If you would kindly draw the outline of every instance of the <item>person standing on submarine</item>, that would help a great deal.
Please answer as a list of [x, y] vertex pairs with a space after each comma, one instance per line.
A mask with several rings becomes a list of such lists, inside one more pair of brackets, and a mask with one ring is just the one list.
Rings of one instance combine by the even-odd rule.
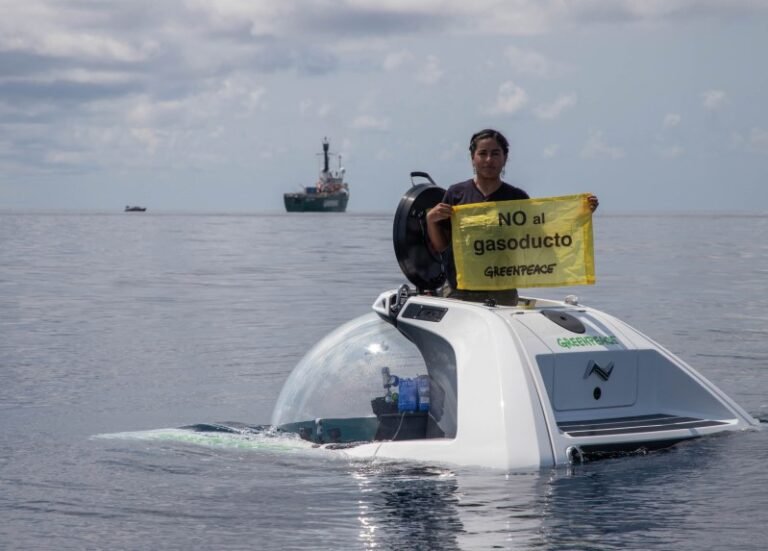
[[[450, 220], [453, 206], [479, 203], [530, 199], [529, 195], [523, 190], [501, 180], [509, 153], [509, 142], [499, 131], [492, 129], [484, 129], [472, 135], [469, 146], [470, 157], [475, 177], [455, 184], [448, 188], [441, 202], [427, 212], [427, 232], [430, 244], [435, 251], [441, 254], [447, 281], [443, 291], [443, 296], [478, 302], [482, 302], [490, 298], [500, 304], [517, 305], [518, 294], [516, 289], [496, 291], [457, 290], [456, 271], [451, 243], [451, 225]], [[590, 195], [588, 199], [590, 208], [594, 212], [599, 204], [597, 196]]]

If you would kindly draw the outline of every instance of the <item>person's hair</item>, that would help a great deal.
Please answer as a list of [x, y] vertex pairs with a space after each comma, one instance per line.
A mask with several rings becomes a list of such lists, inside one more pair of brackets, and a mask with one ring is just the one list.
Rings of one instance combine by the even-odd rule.
[[469, 150], [472, 158], [477, 148], [477, 144], [480, 140], [488, 138], [494, 138], [504, 151], [505, 157], [508, 156], [509, 150], [509, 143], [505, 136], [496, 130], [492, 129], [483, 129], [472, 135], [469, 146]]

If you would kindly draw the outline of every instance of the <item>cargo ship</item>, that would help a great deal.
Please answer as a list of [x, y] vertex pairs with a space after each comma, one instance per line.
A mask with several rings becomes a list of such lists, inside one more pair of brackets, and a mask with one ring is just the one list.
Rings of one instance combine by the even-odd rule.
[[332, 171], [329, 166], [330, 147], [328, 139], [324, 138], [322, 143], [323, 151], [323, 168], [315, 186], [307, 186], [301, 191], [284, 193], [284, 202], [287, 212], [345, 212], [349, 198], [349, 186], [344, 180], [345, 169], [341, 167], [341, 155], [338, 156], [339, 166], [336, 171]]

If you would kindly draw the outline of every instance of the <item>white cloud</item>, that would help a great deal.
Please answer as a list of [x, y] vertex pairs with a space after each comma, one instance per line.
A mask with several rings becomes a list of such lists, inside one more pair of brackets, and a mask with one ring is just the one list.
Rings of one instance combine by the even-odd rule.
[[[582, 0], [578, 2], [527, 0], [411, 0], [349, 0], [339, 3], [325, 1], [287, 0], [280, 2], [237, 0], [221, 0], [217, 2], [206, 0], [167, 0], [162, 4], [170, 4], [169, 12], [180, 3], [185, 11], [193, 11], [198, 20], [218, 31], [236, 28], [244, 22], [249, 23], [253, 36], [271, 36], [288, 33], [307, 35], [330, 34], [347, 25], [351, 27], [363, 23], [369, 28], [390, 32], [394, 28], [404, 28], [418, 32], [434, 27], [453, 32], [497, 33], [506, 36], [528, 36], [574, 26], [598, 25], [607, 21], [622, 23], [644, 23], [650, 21], [665, 21], [744, 13], [765, 12], [765, 0]], [[328, 16], [328, 11], [335, 11], [334, 15]]]
[[402, 50], [395, 52], [391, 52], [386, 55], [383, 62], [383, 68], [387, 71], [393, 71], [399, 68], [409, 61], [413, 59], [413, 54], [407, 50]]
[[[7, 180], [20, 180], [18, 172], [71, 164], [96, 178], [105, 167], [136, 168], [176, 164], [185, 169], [217, 154], [233, 174], [269, 152], [265, 144], [290, 142], [300, 127], [302, 136], [348, 133], [359, 147], [350, 168], [357, 173], [384, 146], [400, 160], [411, 154], [465, 160], [466, 145], [447, 151], [451, 138], [440, 147], [424, 139], [386, 140], [387, 132], [429, 127], [436, 136], [464, 135], [460, 128], [514, 123], [521, 137], [553, 120], [563, 132], [543, 138], [532, 153], [541, 160], [581, 154], [586, 158], [634, 157], [630, 142], [647, 143], [658, 162], [699, 151], [712, 134], [678, 136], [680, 129], [717, 126], [711, 131], [735, 136], [728, 161], [745, 162], [745, 173], [759, 175], [768, 151], [768, 134], [760, 103], [736, 101], [751, 94], [749, 79], [733, 78], [733, 59], [744, 59], [766, 42], [759, 23], [768, 17], [767, 0], [544, 0], [378, 0], [308, 0], [281, 2], [258, 0], [164, 0], [147, 11], [148, 2], [84, 2], [76, 0], [4, 1], [0, 19], [0, 171]], [[631, 97], [660, 74], [674, 74], [686, 60], [686, 49], [642, 48], [648, 40], [696, 42], [706, 35], [710, 52], [729, 50], [730, 56], [711, 56], [710, 63], [691, 66], [688, 80], [667, 79], [663, 96], [647, 98], [651, 128], [637, 120], [641, 113], [624, 111], [610, 98]], [[615, 64], [618, 50], [637, 58], [632, 71], [619, 81], [605, 68]], [[286, 151], [274, 149], [274, 161], [263, 169], [284, 172]], [[695, 109], [686, 111], [668, 99], [686, 94]], [[732, 111], [726, 119], [709, 120], [719, 109]], [[575, 132], [581, 142], [566, 145], [565, 137]], [[606, 133], [589, 133], [583, 119]], [[552, 31], [533, 40], [514, 37]], [[269, 127], [269, 136], [252, 130]], [[723, 18], [703, 21], [719, 11]], [[618, 118], [616, 127], [601, 122]], [[88, 139], [76, 139], [75, 127]], [[61, 171], [64, 179], [79, 171]], [[692, 81], [704, 83], [686, 90]]]
[[154, 154], [157, 150], [161, 142], [160, 138], [157, 135], [156, 131], [150, 128], [131, 128], [131, 134], [137, 141], [143, 145], [150, 154]]
[[542, 153], [542, 158], [549, 159], [556, 157], [559, 152], [560, 146], [557, 144], [552, 144], [545, 147]]
[[705, 108], [709, 110], [717, 110], [725, 103], [726, 99], [726, 93], [722, 90], [717, 90], [714, 89], [705, 91], [701, 95], [702, 99], [702, 103]]
[[658, 152], [661, 157], [668, 159], [673, 159], [681, 157], [684, 153], [684, 148], [680, 146], [675, 144], [676, 145], [669, 145], [659, 148]]
[[44, 156], [47, 163], [76, 166], [85, 161], [89, 160], [86, 155], [80, 152], [68, 151], [50, 151]]
[[262, 104], [263, 98], [266, 93], [266, 89], [262, 87], [257, 87], [246, 93], [244, 101], [245, 106], [248, 111], [253, 111]]
[[145, 96], [144, 96], [137, 99], [137, 100], [126, 116], [129, 122], [133, 125], [141, 127], [150, 124], [167, 124], [177, 121], [182, 115], [185, 107], [181, 101], [162, 101], [156, 102]]
[[310, 110], [314, 103], [313, 100], [309, 99], [304, 99], [299, 102], [299, 110], [302, 115], [307, 113]]
[[749, 144], [752, 151], [757, 152], [768, 153], [768, 131], [760, 128], [753, 128], [750, 133], [749, 140]]
[[[283, 30], [290, 25], [291, 20], [302, 15], [302, 11], [296, 8], [292, 2], [261, 2], [234, 0], [215, 2], [204, 0], [183, 0], [183, 9], [197, 16], [198, 20], [204, 20], [215, 31], [220, 32], [239, 27], [245, 23], [249, 24], [249, 31], [252, 36], [270, 35], [279, 30]], [[172, 6], [179, 2], [166, 2]]]
[[14, 49], [33, 51], [38, 54], [59, 57], [71, 56], [94, 60], [128, 62], [136, 62], [146, 60], [157, 51], [158, 47], [155, 42], [147, 42], [143, 44], [135, 45], [107, 36], [100, 36], [96, 34], [76, 33], [63, 31], [20, 38], [12, 45]]
[[299, 102], [299, 112], [303, 115], [313, 114], [319, 118], [325, 118], [332, 110], [332, 106], [328, 103], [318, 103], [311, 99], [304, 99]]
[[512, 69], [516, 73], [541, 77], [545, 77], [552, 76], [557, 70], [556, 64], [540, 53], [530, 50], [525, 50], [514, 46], [510, 46], [504, 51], [504, 55]]
[[436, 56], [429, 55], [424, 66], [416, 75], [416, 79], [421, 82], [427, 84], [435, 84], [442, 78], [443, 74], [439, 60]]
[[319, 118], [324, 118], [328, 116], [332, 110], [332, 106], [331, 105], [327, 103], [322, 103], [318, 108], [316, 113]]
[[669, 113], [664, 116], [663, 122], [663, 128], [671, 128], [676, 127], [680, 124], [682, 119], [680, 114], [673, 113]]
[[625, 157], [625, 153], [623, 149], [619, 147], [606, 144], [604, 140], [602, 131], [592, 131], [589, 138], [581, 151], [581, 157], [588, 159], [598, 159], [602, 158], [613, 159], [617, 159]]
[[493, 113], [508, 114], [514, 114], [525, 106], [528, 101], [528, 96], [525, 90], [510, 80], [501, 84], [499, 88], [495, 104], [492, 110]]
[[377, 117], [370, 115], [360, 115], [353, 120], [351, 125], [353, 129], [366, 130], [387, 131], [390, 126], [390, 119], [383, 117]]
[[537, 117], [547, 120], [552, 120], [558, 118], [562, 112], [575, 105], [577, 101], [577, 97], [574, 95], [561, 95], [552, 103], [539, 105], [534, 111]]
[[764, 154], [768, 154], [768, 131], [758, 127], [753, 127], [746, 136], [739, 133], [733, 133], [733, 139], [734, 145], [738, 148], [753, 153]]
[[69, 83], [103, 85], [118, 84], [130, 84], [136, 80], [136, 75], [128, 71], [110, 70], [88, 69], [77, 68], [79, 69], [72, 69], [52, 70], [48, 72], [34, 75], [12, 76], [6, 78], [0, 77], [0, 82], [21, 82], [41, 84], [53, 84], [63, 82]]

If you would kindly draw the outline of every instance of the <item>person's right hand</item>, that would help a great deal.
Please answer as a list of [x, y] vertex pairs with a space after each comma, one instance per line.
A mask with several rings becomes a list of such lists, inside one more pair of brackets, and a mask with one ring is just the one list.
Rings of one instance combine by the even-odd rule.
[[427, 222], [432, 223], [451, 218], [452, 206], [446, 203], [439, 203], [427, 212]]

